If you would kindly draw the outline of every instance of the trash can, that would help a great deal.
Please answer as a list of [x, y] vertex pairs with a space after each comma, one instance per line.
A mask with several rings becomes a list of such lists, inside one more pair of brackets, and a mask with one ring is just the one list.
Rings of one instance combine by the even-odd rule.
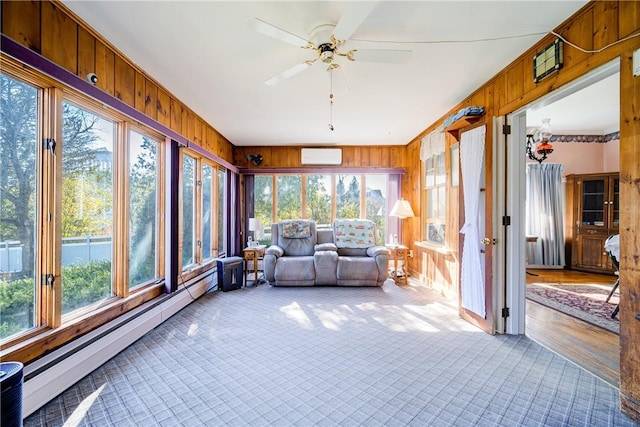
[[21, 427], [23, 425], [22, 414], [22, 398], [23, 376], [23, 364], [19, 362], [5, 362], [0, 364], [0, 393], [1, 397], [0, 412], [0, 426], [5, 427], [12, 427], [17, 426]]
[[222, 258], [217, 261], [217, 270], [218, 288], [225, 292], [241, 288], [243, 285], [243, 258], [239, 257], [229, 257], [225, 258]]

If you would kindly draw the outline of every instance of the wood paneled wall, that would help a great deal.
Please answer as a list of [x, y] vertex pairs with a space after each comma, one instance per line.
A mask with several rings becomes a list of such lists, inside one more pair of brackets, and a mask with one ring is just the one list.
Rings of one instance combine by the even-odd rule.
[[156, 82], [147, 73], [135, 66], [128, 59], [58, 1], [2, 1], [1, 6], [2, 22], [2, 33], [84, 79], [88, 73], [95, 73], [99, 78], [96, 86], [158, 122], [182, 135], [187, 139], [230, 163], [233, 157], [233, 146], [229, 141], [201, 118]]
[[[234, 164], [240, 168], [258, 169], [283, 168], [303, 168], [301, 161], [301, 152], [302, 146], [277, 147], [267, 147], [263, 146], [253, 147], [242, 146], [234, 148]], [[342, 163], [339, 167], [350, 168], [405, 168], [407, 164], [407, 151], [405, 146], [332, 146], [326, 148], [342, 148]], [[263, 162], [257, 167], [247, 160], [247, 154], [263, 155]], [[314, 165], [314, 169], [319, 167]], [[312, 148], [321, 148], [315, 146]]]

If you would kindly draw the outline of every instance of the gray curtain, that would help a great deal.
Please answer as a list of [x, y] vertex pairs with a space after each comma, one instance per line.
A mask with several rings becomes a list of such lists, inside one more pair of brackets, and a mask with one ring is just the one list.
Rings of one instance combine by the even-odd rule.
[[550, 163], [546, 164], [528, 163], [526, 170], [526, 232], [528, 237], [538, 237], [536, 242], [527, 243], [527, 261], [529, 265], [559, 266], [564, 267], [565, 263], [564, 244], [564, 198], [562, 188], [562, 175], [563, 165]]

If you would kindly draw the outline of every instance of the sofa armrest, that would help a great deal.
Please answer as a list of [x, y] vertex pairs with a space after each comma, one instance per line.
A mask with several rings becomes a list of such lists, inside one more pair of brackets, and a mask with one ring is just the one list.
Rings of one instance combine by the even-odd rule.
[[374, 257], [378, 255], [384, 254], [388, 255], [389, 253], [388, 249], [386, 247], [382, 246], [372, 246], [368, 248], [367, 249], [367, 255], [370, 257]]
[[316, 252], [323, 251], [332, 251], [337, 252], [337, 247], [335, 244], [331, 243], [323, 243], [315, 245], [315, 250]]
[[284, 249], [276, 245], [271, 245], [273, 246], [268, 247], [265, 252], [265, 255], [272, 255], [278, 258], [284, 255]]

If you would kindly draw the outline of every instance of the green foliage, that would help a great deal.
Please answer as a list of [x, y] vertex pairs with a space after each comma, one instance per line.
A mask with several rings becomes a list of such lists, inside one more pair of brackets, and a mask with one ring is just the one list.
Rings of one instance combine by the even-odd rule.
[[330, 189], [325, 188], [324, 181], [329, 176], [315, 175], [311, 175], [307, 177], [306, 198], [306, 217], [313, 220], [318, 224], [331, 224], [331, 194]]
[[111, 262], [107, 260], [103, 261], [93, 261], [83, 265], [72, 265], [63, 268], [62, 277], [62, 312], [65, 314], [79, 308], [87, 306], [108, 297], [112, 295], [111, 286]]
[[355, 175], [351, 177], [348, 189], [345, 189], [344, 181], [350, 176], [347, 175], [338, 176], [338, 182], [336, 188], [336, 199], [337, 203], [336, 210], [336, 218], [360, 218], [360, 184]]
[[3, 339], [14, 334], [33, 327], [34, 325], [34, 279], [26, 278], [21, 279], [11, 280], [0, 279], [0, 339]]
[[302, 217], [302, 179], [301, 175], [282, 175], [277, 177], [277, 184], [278, 188], [277, 197], [277, 214], [278, 220], [296, 219]]
[[141, 149], [130, 169], [130, 201], [129, 205], [130, 229], [130, 257], [129, 270], [130, 287], [138, 285], [156, 277], [155, 264], [157, 204], [156, 198], [157, 176], [157, 142], [142, 135], [142, 142]]
[[[68, 313], [76, 309], [88, 306], [112, 295], [111, 288], [111, 261], [99, 261], [86, 264], [63, 267], [62, 298], [63, 313]], [[33, 278], [23, 278], [14, 280], [0, 279], [0, 340], [17, 333], [34, 327], [35, 300], [34, 295], [36, 285]]]

